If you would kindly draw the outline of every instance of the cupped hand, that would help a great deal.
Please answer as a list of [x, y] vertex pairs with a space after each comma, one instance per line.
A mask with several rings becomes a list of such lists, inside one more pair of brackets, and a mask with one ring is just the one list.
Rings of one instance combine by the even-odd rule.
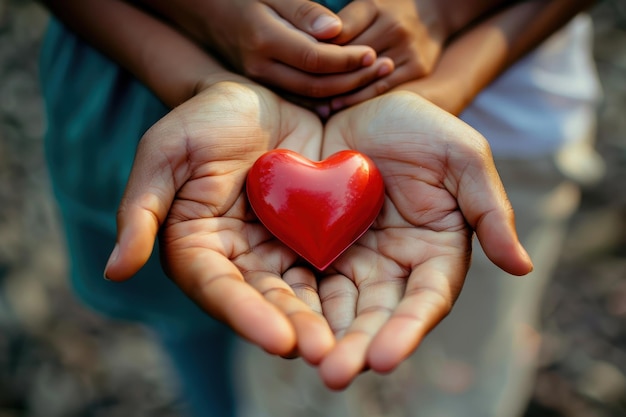
[[326, 385], [335, 389], [345, 388], [361, 371], [369, 368], [382, 373], [391, 371], [413, 352], [428, 332], [448, 314], [460, 292], [470, 264], [472, 236], [475, 232], [488, 257], [497, 265], [511, 274], [522, 275], [531, 271], [532, 265], [516, 236], [513, 213], [494, 165], [488, 144], [481, 135], [458, 119], [410, 92], [390, 93], [340, 112], [327, 122], [322, 155], [326, 156], [342, 149], [354, 149], [371, 157], [382, 173], [386, 189], [386, 200], [379, 216], [370, 230], [336, 261], [318, 285], [324, 314], [339, 339], [336, 345], [320, 363], [319, 372]]
[[252, 83], [220, 82], [206, 89], [165, 116], [146, 133], [139, 144], [133, 168], [118, 213], [118, 241], [104, 274], [113, 281], [128, 279], [147, 261], [158, 233], [164, 269], [173, 281], [206, 312], [229, 325], [243, 337], [271, 353], [285, 356], [298, 354], [310, 363], [318, 363], [335, 342], [327, 322], [322, 316], [318, 297], [310, 297], [307, 303], [301, 301], [287, 283], [291, 280], [315, 284], [315, 278], [309, 269], [293, 266], [298, 257], [267, 232], [253, 216], [245, 197], [244, 186], [248, 169], [263, 152], [278, 147], [287, 147], [313, 158], [319, 156], [323, 126], [315, 115], [280, 98], [266, 89]]

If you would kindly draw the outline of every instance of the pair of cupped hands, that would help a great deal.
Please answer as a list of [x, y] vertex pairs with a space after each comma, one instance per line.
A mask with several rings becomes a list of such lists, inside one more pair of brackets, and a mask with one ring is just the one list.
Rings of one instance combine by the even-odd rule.
[[[127, 279], [145, 263], [159, 234], [163, 267], [172, 280], [208, 314], [230, 325], [239, 335], [275, 355], [297, 355], [318, 368], [322, 379], [330, 388], [339, 389], [348, 385], [363, 369], [389, 372], [413, 352], [427, 333], [448, 314], [461, 290], [470, 262], [473, 231], [491, 260], [506, 271], [521, 276], [533, 267], [516, 237], [513, 214], [484, 138], [463, 122], [416, 95], [406, 92], [390, 93], [343, 110], [323, 124], [317, 115], [285, 100], [264, 87], [251, 83], [219, 82], [172, 111], [149, 130], [139, 144], [133, 169], [118, 214], [118, 243], [105, 274], [112, 280]], [[322, 274], [302, 264], [295, 253], [271, 235], [253, 215], [244, 192], [247, 172], [261, 154], [275, 148], [291, 149], [317, 161], [343, 149], [353, 149], [371, 157], [383, 175], [386, 191], [383, 209], [370, 229]]]
[[[530, 272], [532, 264], [516, 236], [513, 212], [499, 178], [486, 140], [466, 123], [411, 92], [390, 92], [339, 111], [325, 121], [312, 111], [288, 101], [262, 85], [242, 78], [238, 80], [212, 82], [200, 87], [194, 97], [172, 110], [146, 133], [139, 144], [134, 165], [118, 213], [118, 240], [105, 271], [109, 280], [127, 280], [147, 262], [158, 236], [164, 271], [187, 295], [211, 316], [228, 324], [239, 335], [270, 353], [287, 357], [298, 356], [318, 369], [322, 381], [332, 389], [343, 389], [366, 368], [383, 373], [393, 370], [415, 350], [426, 334], [449, 313], [461, 290], [470, 264], [473, 235], [477, 236], [488, 257], [502, 269], [518, 276]], [[269, 233], [253, 214], [245, 193], [246, 174], [260, 155], [275, 148], [291, 149], [312, 160], [321, 160], [338, 151], [351, 148], [370, 157], [379, 168], [385, 182], [385, 200], [381, 212], [369, 230], [322, 273], [302, 262], [295, 253]]]

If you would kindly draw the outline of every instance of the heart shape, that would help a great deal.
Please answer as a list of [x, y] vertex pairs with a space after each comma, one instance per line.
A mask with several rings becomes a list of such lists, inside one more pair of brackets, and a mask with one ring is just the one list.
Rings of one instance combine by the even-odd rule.
[[246, 188], [250, 204], [257, 217], [270, 232], [320, 271], [325, 269], [369, 228], [382, 208], [384, 197], [384, 186], [381, 174], [371, 159], [359, 152], [348, 150], [340, 151], [319, 162], [312, 161], [293, 151], [282, 149], [276, 149], [263, 154], [253, 165], [248, 174]]

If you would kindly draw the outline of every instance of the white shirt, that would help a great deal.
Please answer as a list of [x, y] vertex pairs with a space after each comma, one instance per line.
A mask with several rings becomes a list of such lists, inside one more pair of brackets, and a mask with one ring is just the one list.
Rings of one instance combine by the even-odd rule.
[[594, 134], [597, 105], [602, 94], [594, 63], [592, 52], [593, 29], [590, 17], [583, 14], [572, 20], [569, 24], [546, 40], [540, 47], [518, 62], [480, 94], [460, 117], [480, 132], [487, 138], [495, 156], [522, 158], [553, 153], [568, 144], [589, 139]]

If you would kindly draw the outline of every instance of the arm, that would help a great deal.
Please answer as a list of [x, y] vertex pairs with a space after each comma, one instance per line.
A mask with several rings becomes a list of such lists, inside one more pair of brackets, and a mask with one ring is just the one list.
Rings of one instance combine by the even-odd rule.
[[[395, 71], [352, 94], [334, 98], [331, 102], [331, 109], [338, 110], [360, 102], [393, 89], [399, 89], [417, 92], [456, 115], [485, 87], [511, 65], [561, 27], [578, 13], [592, 4], [590, 0], [536, 0], [528, 1], [510, 0], [468, 1], [450, 0], [434, 1], [430, 0], [394, 1], [356, 0], [338, 14], [344, 21], [344, 30], [338, 39], [342, 42], [359, 42], [372, 46], [381, 57], [391, 57], [395, 63]], [[367, 16], [355, 20], [352, 16]], [[356, 13], [357, 8], [363, 12]]]
[[415, 0], [418, 8], [428, 10], [433, 9], [440, 18], [440, 23], [449, 37], [451, 37], [468, 27], [471, 23], [481, 19], [484, 16], [491, 15], [497, 10], [503, 7], [520, 2], [520, 0], [442, 0], [438, 1], [422, 0]]
[[482, 90], [513, 64], [562, 27], [578, 13], [585, 10], [593, 4], [593, 0], [556, 0], [550, 1], [536, 0], [522, 2], [509, 7], [463, 32], [451, 42], [444, 52], [436, 69], [429, 77], [408, 82], [398, 86], [395, 90], [408, 90], [419, 94], [453, 114], [460, 114]]
[[102, 1], [98, 0], [45, 0], [44, 4], [53, 14], [89, 43], [112, 59], [131, 73], [149, 88], [168, 106], [174, 107], [192, 97], [196, 91], [199, 80], [209, 83], [224, 80], [244, 81], [244, 78], [228, 71], [216, 60], [170, 26], [119, 0]]

